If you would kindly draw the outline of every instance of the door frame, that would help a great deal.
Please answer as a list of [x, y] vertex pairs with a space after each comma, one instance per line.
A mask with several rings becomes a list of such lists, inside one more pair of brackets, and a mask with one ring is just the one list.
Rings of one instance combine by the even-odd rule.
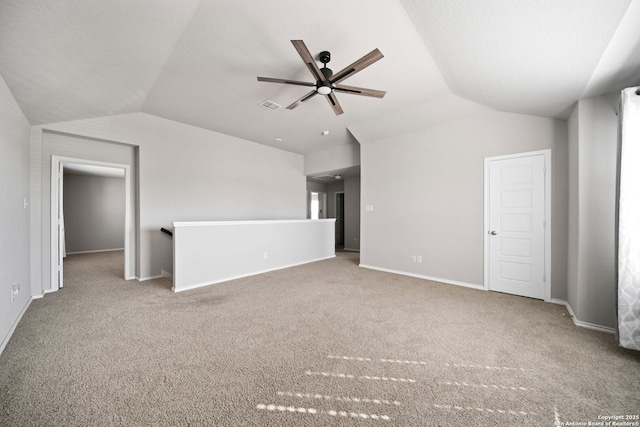
[[61, 167], [66, 163], [82, 164], [124, 169], [125, 173], [125, 234], [124, 255], [125, 261], [124, 272], [125, 280], [130, 280], [136, 278], [132, 271], [133, 267], [130, 257], [136, 252], [134, 246], [135, 240], [133, 236], [134, 230], [133, 223], [133, 219], [130, 211], [132, 206], [135, 206], [134, 194], [131, 190], [132, 178], [130, 165], [105, 162], [52, 155], [51, 180], [51, 201], [50, 218], [51, 240], [50, 272], [51, 278], [51, 286], [49, 292], [54, 292], [60, 289], [58, 279], [58, 266], [59, 258], [58, 235], [58, 217], [57, 215], [61, 200], [58, 188], [58, 174]]
[[551, 183], [552, 173], [551, 148], [542, 150], [512, 154], [484, 158], [484, 228], [483, 232], [484, 246], [484, 290], [490, 290], [490, 260], [489, 247], [490, 241], [489, 234], [490, 230], [489, 217], [490, 176], [489, 171], [490, 164], [494, 161], [507, 160], [526, 157], [544, 155], [544, 201], [545, 205], [544, 210], [544, 295], [544, 301], [548, 302], [551, 301], [551, 214], [552, 188]]

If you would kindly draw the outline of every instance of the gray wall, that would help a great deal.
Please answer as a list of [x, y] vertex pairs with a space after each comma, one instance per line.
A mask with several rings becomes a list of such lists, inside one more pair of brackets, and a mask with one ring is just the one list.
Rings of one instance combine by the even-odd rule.
[[64, 173], [64, 210], [66, 246], [67, 253], [89, 252], [111, 250], [124, 248], [125, 218], [125, 182], [124, 178]]
[[[306, 215], [306, 179], [303, 173], [303, 156], [215, 132], [171, 121], [142, 113], [133, 113], [109, 117], [38, 126], [32, 134], [32, 151], [36, 152], [43, 149], [42, 137], [36, 132], [44, 129], [70, 133], [84, 139], [91, 137], [114, 141], [138, 147], [139, 173], [138, 177], [139, 219], [139, 278], [144, 279], [160, 276], [162, 270], [172, 272], [172, 241], [159, 230], [175, 221], [273, 219], [303, 219]], [[41, 174], [44, 192], [34, 198], [46, 205], [48, 196], [47, 177]], [[45, 223], [35, 235], [47, 240], [48, 227]], [[40, 283], [44, 290], [50, 287], [49, 278], [44, 274]], [[50, 163], [50, 159], [34, 157], [41, 168]], [[34, 241], [35, 249], [48, 254], [48, 249]], [[47, 211], [40, 210], [41, 220], [49, 215]]]
[[354, 140], [351, 143], [310, 153], [304, 156], [304, 171], [305, 175], [316, 175], [360, 165], [360, 144]]
[[571, 230], [568, 247], [569, 252], [568, 301], [578, 321], [608, 327], [615, 328], [615, 291], [616, 287], [615, 274], [615, 208], [617, 157], [617, 128], [618, 120], [616, 112], [618, 93], [580, 100], [569, 122], [570, 160], [570, 195], [569, 222]]
[[[10, 334], [31, 299], [29, 280], [29, 208], [23, 204], [29, 197], [29, 138], [30, 126], [2, 77], [0, 76], [0, 244], [0, 353], [6, 344]], [[11, 290], [14, 285], [20, 285], [20, 292], [12, 303], [11, 299]]]
[[[552, 298], [566, 298], [567, 212], [567, 127], [565, 121], [509, 113], [489, 112], [469, 118], [444, 123], [416, 132], [364, 143], [361, 148], [362, 166], [362, 206], [373, 205], [374, 211], [362, 211], [361, 263], [370, 266], [475, 285], [482, 285], [484, 280], [484, 158], [488, 157], [546, 149], [552, 149], [552, 190], [553, 202], [551, 223], [552, 239]], [[411, 255], [422, 255], [423, 263], [411, 263]]]
[[325, 192], [327, 196], [326, 218], [335, 218], [335, 192], [343, 192], [345, 197], [344, 216], [344, 248], [348, 250], [360, 251], [360, 176], [348, 177], [331, 183], [323, 184], [311, 182], [306, 183], [308, 191]]
[[361, 180], [359, 176], [354, 177], [349, 177], [344, 180], [345, 208], [345, 243], [344, 248], [350, 250], [360, 250], [360, 204]]
[[312, 192], [325, 192], [326, 194], [327, 189], [327, 185], [323, 183], [319, 183], [311, 181], [307, 181], [307, 191]]

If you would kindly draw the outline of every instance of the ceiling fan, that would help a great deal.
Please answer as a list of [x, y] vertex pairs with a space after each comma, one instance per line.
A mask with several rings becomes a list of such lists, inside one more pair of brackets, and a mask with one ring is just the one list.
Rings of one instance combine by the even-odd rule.
[[298, 53], [316, 81], [315, 83], [293, 80], [262, 77], [257, 77], [257, 81], [314, 87], [314, 89], [285, 108], [294, 109], [301, 103], [306, 101], [318, 94], [324, 95], [331, 106], [336, 115], [341, 115], [343, 111], [338, 101], [335, 92], [379, 98], [385, 97], [386, 91], [375, 90], [343, 85], [339, 83], [370, 65], [383, 58], [382, 54], [377, 48], [335, 74], [326, 65], [331, 59], [330, 51], [322, 51], [319, 55], [319, 59], [324, 68], [319, 68], [306, 46], [302, 40], [291, 40]]

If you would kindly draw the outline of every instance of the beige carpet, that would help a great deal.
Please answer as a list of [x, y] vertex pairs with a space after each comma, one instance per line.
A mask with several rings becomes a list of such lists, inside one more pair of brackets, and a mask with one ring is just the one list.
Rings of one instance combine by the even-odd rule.
[[363, 426], [552, 426], [557, 422], [597, 422], [601, 416], [640, 414], [640, 354], [618, 348], [613, 335], [574, 327], [564, 307], [529, 299], [447, 285], [358, 268], [358, 253], [339, 253], [337, 258], [177, 294], [171, 293], [169, 281], [129, 282], [122, 280], [123, 253], [71, 255], [65, 263], [65, 289], [33, 302], [0, 358], [0, 426], [109, 426], [113, 425], [302, 426], [350, 425]]

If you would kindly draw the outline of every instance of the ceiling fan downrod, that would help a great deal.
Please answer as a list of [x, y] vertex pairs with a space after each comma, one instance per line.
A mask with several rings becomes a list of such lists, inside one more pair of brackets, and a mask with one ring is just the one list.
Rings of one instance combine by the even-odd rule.
[[319, 59], [323, 66], [320, 70], [322, 72], [324, 79], [323, 81], [318, 81], [316, 85], [316, 91], [320, 94], [327, 95], [333, 91], [333, 86], [330, 81], [330, 80], [333, 75], [333, 71], [327, 67], [327, 63], [331, 60], [331, 56], [330, 52], [326, 51], [322, 51], [319, 55]]

